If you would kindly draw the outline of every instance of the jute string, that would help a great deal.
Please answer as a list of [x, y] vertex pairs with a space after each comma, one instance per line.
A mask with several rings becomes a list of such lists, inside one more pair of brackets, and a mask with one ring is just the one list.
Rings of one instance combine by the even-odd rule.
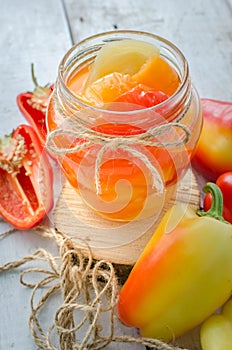
[[[95, 181], [96, 193], [101, 195], [100, 168], [104, 153], [108, 150], [116, 150], [120, 149], [125, 151], [136, 158], [141, 160], [145, 166], [149, 169], [152, 175], [153, 182], [152, 186], [156, 188], [158, 193], [162, 193], [164, 190], [164, 184], [161, 176], [159, 172], [149, 159], [147, 155], [137, 148], [139, 146], [147, 146], [168, 148], [182, 146], [188, 142], [190, 137], [190, 129], [185, 125], [180, 123], [180, 120], [184, 117], [184, 113], [177, 121], [158, 125], [141, 134], [130, 136], [111, 137], [113, 135], [108, 135], [85, 127], [77, 123], [74, 119], [68, 118], [68, 129], [64, 128], [59, 128], [52, 131], [48, 134], [47, 139], [46, 146], [50, 153], [57, 155], [64, 155], [77, 152], [92, 146], [100, 145], [101, 147], [96, 156], [94, 177]], [[83, 142], [77, 142], [69, 147], [58, 147], [55, 141], [56, 137], [65, 135], [72, 136], [82, 141]], [[159, 141], [160, 137], [169, 131], [173, 131], [176, 129], [180, 129], [183, 133], [177, 136], [177, 132], [175, 132], [175, 141]]]
[[[118, 299], [119, 285], [113, 264], [105, 260], [97, 261], [93, 259], [91, 250], [86, 245], [85, 252], [75, 245], [74, 240], [53, 229], [42, 226], [38, 226], [35, 231], [56, 241], [60, 249], [60, 256], [54, 257], [44, 249], [38, 249], [34, 253], [16, 261], [12, 261], [0, 266], [0, 273], [18, 268], [30, 262], [42, 261], [47, 264], [44, 268], [30, 267], [20, 272], [20, 281], [22, 285], [32, 289], [30, 304], [31, 312], [29, 318], [30, 331], [38, 349], [45, 350], [99, 350], [114, 342], [140, 344], [158, 350], [179, 350], [184, 348], [165, 343], [160, 340], [126, 335], [116, 335], [115, 326], [120, 322], [115, 312], [115, 306]], [[43, 325], [40, 319], [43, 312], [53, 300], [54, 295], [58, 292], [62, 294], [62, 302], [55, 312], [54, 318], [48, 329], [44, 329]], [[109, 328], [104, 335], [100, 318], [104, 314], [110, 319]], [[27, 282], [28, 276], [33, 276], [37, 274], [44, 276], [37, 282]], [[54, 334], [59, 340], [58, 345], [54, 343]], [[6, 232], [0, 235], [1, 239], [10, 234]]]

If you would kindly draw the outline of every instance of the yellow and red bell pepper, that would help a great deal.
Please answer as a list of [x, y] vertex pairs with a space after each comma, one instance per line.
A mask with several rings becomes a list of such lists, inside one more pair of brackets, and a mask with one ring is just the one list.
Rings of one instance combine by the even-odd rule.
[[227, 171], [232, 171], [232, 102], [227, 102], [208, 99], [202, 99], [203, 125], [201, 133], [192, 162], [193, 167], [209, 181], [215, 181], [218, 176]]
[[201, 344], [202, 350], [228, 350], [232, 348], [232, 298], [223, 306], [221, 313], [210, 316], [203, 324], [201, 328], [200, 333]]
[[165, 214], [156, 231], [132, 270], [119, 295], [118, 308], [119, 316], [123, 323], [140, 328], [142, 336], [156, 338], [167, 341], [177, 337], [199, 324], [208, 317], [230, 297], [232, 289], [232, 261], [231, 257], [232, 247], [232, 225], [226, 222], [222, 216], [223, 199], [221, 191], [215, 183], [207, 183], [204, 190], [212, 193], [212, 206], [208, 212], [200, 211], [196, 214], [189, 205], [179, 204], [175, 205]]

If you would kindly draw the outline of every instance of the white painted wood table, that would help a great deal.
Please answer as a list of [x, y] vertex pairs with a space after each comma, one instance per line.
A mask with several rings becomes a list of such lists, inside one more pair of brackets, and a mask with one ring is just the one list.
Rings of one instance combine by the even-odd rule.
[[[14, 0], [8, 1], [0, 0], [0, 50], [1, 54], [0, 63], [0, 74], [1, 78], [0, 91], [0, 134], [4, 135], [20, 124], [25, 122], [16, 105], [16, 94], [33, 89], [30, 73], [30, 63], [34, 62], [37, 76], [42, 84], [55, 81], [59, 61], [72, 44], [87, 36], [107, 30], [120, 29], [132, 29], [152, 32], [167, 38], [172, 41], [182, 50], [189, 62], [192, 79], [202, 97], [206, 97], [232, 101], [232, 0], [197, 0], [193, 1], [179, 0], [121, 0], [41, 0], [37, 1], [25, 0]], [[32, 339], [28, 326], [30, 290], [19, 283], [19, 275], [17, 271], [0, 273], [0, 350], [6, 350], [10, 349], [27, 350], [37, 348]], [[54, 254], [58, 253], [56, 244], [49, 240], [32, 232], [18, 232], [0, 240], [0, 265], [32, 253], [39, 247], [45, 248]], [[56, 179], [54, 187], [56, 199], [59, 193], [60, 187], [59, 170], [55, 167]], [[1, 232], [10, 227], [5, 224], [0, 223]], [[51, 316], [48, 310], [46, 318], [48, 322]], [[131, 348], [136, 349], [132, 344]]]

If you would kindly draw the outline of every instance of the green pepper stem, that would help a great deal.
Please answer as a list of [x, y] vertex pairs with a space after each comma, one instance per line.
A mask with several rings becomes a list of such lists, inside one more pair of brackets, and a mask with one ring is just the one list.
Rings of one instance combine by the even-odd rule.
[[212, 197], [212, 201], [211, 208], [207, 211], [197, 210], [197, 215], [202, 216], [206, 216], [211, 217], [223, 222], [227, 222], [223, 217], [223, 197], [222, 193], [220, 189], [215, 183], [209, 182], [208, 181], [203, 188], [204, 193], [211, 193]]
[[34, 68], [34, 63], [31, 63], [31, 74], [33, 82], [36, 88], [37, 87], [39, 86], [37, 79], [35, 75]]

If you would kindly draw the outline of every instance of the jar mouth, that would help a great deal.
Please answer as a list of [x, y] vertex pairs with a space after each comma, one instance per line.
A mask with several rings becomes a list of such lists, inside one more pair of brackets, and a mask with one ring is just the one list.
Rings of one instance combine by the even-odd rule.
[[[144, 31], [126, 30], [116, 30], [114, 31], [109, 31], [96, 34], [88, 37], [80, 41], [69, 49], [63, 58], [58, 69], [58, 79], [62, 90], [72, 103], [78, 105], [82, 108], [91, 111], [103, 114], [105, 113], [109, 113], [116, 116], [123, 115], [143, 114], [145, 112], [156, 112], [168, 105], [171, 106], [175, 104], [177, 100], [182, 100], [183, 96], [183, 90], [188, 90], [189, 85], [189, 68], [188, 63], [185, 57], [178, 47], [168, 40], [158, 35]], [[154, 41], [158, 43], [161, 50], [163, 49], [164, 52], [161, 51], [161, 57], [166, 57], [165, 54], [170, 54], [181, 63], [182, 69], [179, 73], [180, 79], [180, 84], [176, 91], [164, 101], [155, 106], [149, 107], [137, 106], [139, 109], [129, 110], [120, 110], [120, 111], [108, 109], [96, 106], [91, 106], [80, 99], [67, 87], [65, 79], [65, 73], [69, 67], [73, 64], [73, 62], [81, 57], [86, 57], [86, 54], [93, 52], [100, 49], [102, 45], [108, 42], [132, 38], [135, 36], [141, 40], [146, 38], [149, 41], [154, 43]], [[92, 42], [92, 46], [88, 45]]]

